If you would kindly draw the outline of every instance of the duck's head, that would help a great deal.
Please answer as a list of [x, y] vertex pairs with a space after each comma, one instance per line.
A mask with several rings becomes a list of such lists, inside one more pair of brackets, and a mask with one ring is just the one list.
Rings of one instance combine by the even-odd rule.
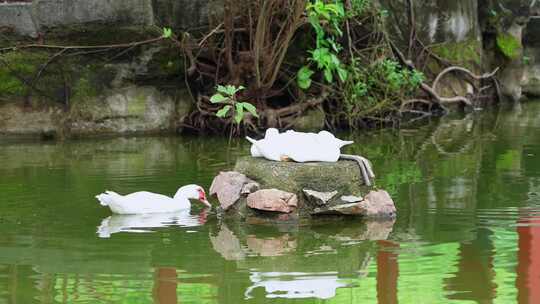
[[192, 199], [197, 200], [204, 204], [205, 206], [210, 208], [211, 206], [206, 197], [206, 195], [204, 189], [200, 186], [192, 184], [193, 185], [187, 185], [180, 188], [179, 188], [174, 197], [174, 199], [181, 198]]

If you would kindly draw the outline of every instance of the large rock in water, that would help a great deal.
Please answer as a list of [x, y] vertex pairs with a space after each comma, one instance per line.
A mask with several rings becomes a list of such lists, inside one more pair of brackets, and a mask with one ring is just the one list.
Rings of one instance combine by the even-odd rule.
[[305, 163], [268, 161], [262, 158], [245, 157], [238, 160], [234, 170], [238, 172], [242, 173], [261, 184], [261, 189], [268, 188], [274, 188], [289, 192], [300, 193], [305, 189], [326, 192], [338, 191], [339, 195], [361, 195], [369, 190], [364, 184], [361, 172], [357, 163], [353, 161], [341, 160], [335, 163], [323, 162], [311, 162]]
[[[235, 171], [227, 172], [222, 172], [215, 178], [211, 188], [211, 194], [216, 194], [220, 202], [222, 208], [228, 216], [239, 216], [250, 221], [255, 217], [262, 216], [281, 221], [295, 221], [299, 219], [323, 215], [356, 215], [365, 217], [394, 218], [397, 213], [393, 201], [385, 190], [373, 191], [372, 187], [365, 186], [359, 166], [357, 162], [345, 160], [334, 163], [322, 162], [299, 163], [293, 162], [277, 162], [259, 158], [245, 157], [238, 160], [235, 167]], [[246, 187], [251, 183], [255, 183], [258, 187]]]

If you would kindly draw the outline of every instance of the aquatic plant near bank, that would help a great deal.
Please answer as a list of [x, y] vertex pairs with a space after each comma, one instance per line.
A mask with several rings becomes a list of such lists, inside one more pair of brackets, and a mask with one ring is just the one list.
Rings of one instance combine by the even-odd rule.
[[226, 85], [227, 86], [217, 85], [217, 93], [211, 96], [210, 101], [215, 104], [225, 104], [220, 110], [216, 112], [216, 116], [220, 118], [225, 118], [231, 111], [230, 117], [235, 119], [232, 121], [238, 125], [245, 119], [245, 111], [249, 112], [253, 116], [258, 118], [257, 110], [256, 110], [255, 106], [248, 102], [241, 102], [237, 100], [237, 93], [246, 88], [242, 86]]

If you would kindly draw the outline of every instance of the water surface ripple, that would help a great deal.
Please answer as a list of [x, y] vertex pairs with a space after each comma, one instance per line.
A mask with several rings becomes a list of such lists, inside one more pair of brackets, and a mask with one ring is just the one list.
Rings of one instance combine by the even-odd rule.
[[294, 225], [248, 225], [226, 220], [196, 204], [192, 211], [171, 214], [132, 216], [113, 215], [94, 200], [94, 195], [106, 189], [124, 193], [143, 190], [172, 195], [181, 184], [197, 183], [207, 188], [218, 171], [232, 168], [237, 157], [248, 152], [248, 145], [240, 140], [229, 145], [225, 138], [125, 138], [60, 142], [38, 142], [30, 140], [0, 140], [0, 303], [286, 303], [290, 302], [319, 303], [540, 303], [540, 103], [528, 103], [518, 110], [498, 109], [456, 117], [447, 117], [418, 128], [339, 135], [356, 141], [346, 152], [364, 155], [373, 161], [378, 185], [391, 193], [399, 209], [396, 222], [365, 222], [349, 219], [311, 221], [299, 227]]

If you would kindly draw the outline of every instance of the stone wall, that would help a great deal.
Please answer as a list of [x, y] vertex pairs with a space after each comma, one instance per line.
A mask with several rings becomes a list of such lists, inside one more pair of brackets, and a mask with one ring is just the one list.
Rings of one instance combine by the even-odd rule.
[[[416, 36], [433, 54], [452, 62], [458, 64], [478, 73], [482, 70], [481, 66], [483, 57], [481, 28], [478, 19], [478, 1], [462, 0], [449, 1], [441, 0], [413, 1], [401, 0], [378, 0], [380, 6], [388, 12], [387, 27], [393, 41], [397, 41], [398, 45], [409, 59], [416, 55], [417, 50], [409, 50], [409, 44], [411, 37], [411, 31], [410, 18], [415, 21], [414, 31]], [[449, 75], [441, 80], [438, 91], [441, 96], [453, 97], [457, 93], [464, 95], [473, 89], [469, 84], [462, 81], [458, 76]], [[429, 75], [439, 73], [444, 67], [436, 60], [429, 60], [424, 70]], [[413, 4], [412, 12], [409, 8], [409, 3]]]
[[[412, 2], [414, 5], [413, 12], [416, 23], [416, 29], [419, 39], [428, 45], [435, 43], [457, 43], [472, 40], [481, 41], [481, 35], [480, 25], [478, 21], [478, 10], [477, 1], [463, 0], [450, 1], [440, 0], [429, 0], [427, 1], [416, 1]], [[404, 45], [408, 44], [410, 30], [408, 1], [404, 0], [378, 0], [379, 5], [389, 13], [387, 25], [390, 31], [392, 38]]]
[[19, 102], [0, 102], [0, 135], [36, 135], [45, 138], [56, 138], [96, 136], [120, 134], [145, 134], [170, 133], [175, 131], [182, 120], [191, 111], [188, 92], [174, 98], [159, 91], [155, 86], [129, 86], [110, 90], [98, 96], [73, 104], [68, 111], [61, 105], [48, 102], [35, 102], [29, 106]]
[[39, 33], [54, 27], [69, 26], [91, 23], [113, 24], [121, 26], [147, 26], [154, 25], [171, 27], [177, 29], [195, 29], [208, 24], [209, 12], [219, 12], [218, 8], [210, 7], [210, 1], [206, 0], [87, 0], [35, 0], [30, 3], [0, 3], [0, 27], [7, 27], [12, 28], [19, 34], [32, 37], [37, 37]]
[[[175, 48], [165, 43], [136, 47], [121, 54], [121, 49], [116, 52], [97, 55], [62, 56], [62, 60], [49, 60], [55, 51], [35, 49], [0, 54], [0, 134], [56, 136], [84, 136], [108, 134], [150, 133], [175, 132], [182, 124], [183, 118], [191, 111], [192, 99], [184, 84], [183, 58]], [[155, 37], [161, 33], [154, 28], [163, 26], [174, 27], [176, 33], [183, 29], [203, 28], [208, 21], [208, 1], [203, 0], [35, 0], [30, 3], [0, 3], [0, 29], [5, 35], [0, 37], [0, 48], [24, 41], [63, 45], [100, 45], [131, 42]], [[34, 77], [46, 61], [48, 66], [34, 83]]]
[[[416, 35], [432, 52], [453, 63], [464, 66], [479, 74], [499, 68], [498, 76], [503, 97], [515, 102], [526, 96], [540, 96], [540, 22], [538, 17], [540, 10], [540, 2], [525, 0], [458, 0], [454, 1], [434, 0], [426, 1], [411, 1], [414, 5], [412, 12], [415, 23]], [[410, 13], [407, 0], [378, 0], [379, 5], [389, 13], [387, 26], [393, 39], [398, 42], [403, 50], [407, 50], [410, 36]], [[468, 89], [460, 79], [446, 76], [442, 95], [454, 96], [455, 92], [466, 93]], [[437, 62], [427, 65], [437, 71]]]
[[540, 97], [540, 16], [535, 15], [531, 17], [524, 34], [523, 44], [524, 42], [524, 56], [522, 61], [524, 65], [524, 75], [521, 84], [523, 90], [523, 94], [535, 98]]
[[107, 23], [112, 23], [124, 25], [149, 25], [153, 23], [153, 18], [151, 0], [117, 0], [113, 1], [93, 0], [36, 0], [31, 3], [14, 3], [0, 4], [0, 27], [6, 26], [12, 28], [18, 33], [22, 35], [27, 35], [31, 37], [37, 37], [39, 33], [49, 28], [61, 26], [69, 26], [94, 22]]

